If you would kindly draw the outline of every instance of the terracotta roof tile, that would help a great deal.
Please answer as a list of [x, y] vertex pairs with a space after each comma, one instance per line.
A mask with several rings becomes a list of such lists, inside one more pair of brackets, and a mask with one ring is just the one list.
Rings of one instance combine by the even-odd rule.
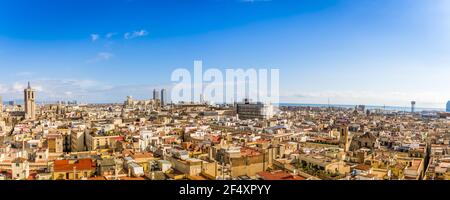
[[55, 160], [54, 163], [54, 171], [58, 172], [67, 171], [73, 171], [75, 166], [76, 168], [76, 170], [92, 170], [92, 169], [94, 166], [92, 159], [88, 158], [86, 159], [80, 159], [74, 162], [75, 163], [70, 163], [70, 160]]

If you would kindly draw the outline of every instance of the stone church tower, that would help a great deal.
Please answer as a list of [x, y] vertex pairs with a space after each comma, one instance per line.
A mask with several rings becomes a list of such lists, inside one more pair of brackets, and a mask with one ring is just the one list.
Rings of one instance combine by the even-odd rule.
[[35, 90], [31, 88], [30, 84], [28, 81], [28, 86], [24, 91], [24, 95], [25, 113], [25, 119], [35, 119], [36, 115], [36, 109], [35, 94]]

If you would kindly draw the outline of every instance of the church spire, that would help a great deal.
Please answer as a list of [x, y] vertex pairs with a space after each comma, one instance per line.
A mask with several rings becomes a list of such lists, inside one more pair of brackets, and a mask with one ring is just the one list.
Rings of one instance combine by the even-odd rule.
[[31, 89], [30, 81], [28, 81], [28, 89]]

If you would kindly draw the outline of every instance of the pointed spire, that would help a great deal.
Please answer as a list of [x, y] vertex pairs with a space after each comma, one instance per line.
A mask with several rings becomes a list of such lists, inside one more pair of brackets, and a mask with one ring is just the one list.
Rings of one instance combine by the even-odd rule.
[[28, 81], [28, 89], [31, 89], [30, 81]]

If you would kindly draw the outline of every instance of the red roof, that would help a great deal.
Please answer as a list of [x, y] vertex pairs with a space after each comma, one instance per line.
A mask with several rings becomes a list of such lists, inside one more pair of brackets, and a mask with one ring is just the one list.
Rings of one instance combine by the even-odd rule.
[[293, 175], [286, 172], [280, 171], [277, 171], [273, 172], [262, 172], [256, 173], [264, 180], [305, 180], [305, 178], [301, 176]]
[[368, 165], [359, 164], [353, 168], [355, 169], [365, 171], [371, 170], [369, 169], [372, 168]]
[[55, 160], [54, 163], [54, 171], [56, 172], [73, 171], [75, 166], [77, 171], [78, 170], [92, 170], [93, 167], [95, 167], [93, 161], [89, 158], [85, 158], [87, 159], [80, 159], [74, 162], [69, 160]]
[[113, 138], [114, 139], [120, 141], [124, 141], [124, 137], [122, 136], [118, 136]]
[[32, 173], [31, 172], [27, 178], [27, 180], [35, 180], [37, 175], [37, 173], [35, 172]]
[[245, 156], [243, 155], [248, 156], [257, 156], [261, 154], [259, 151], [251, 148], [245, 147], [243, 147], [240, 149], [241, 155]]

